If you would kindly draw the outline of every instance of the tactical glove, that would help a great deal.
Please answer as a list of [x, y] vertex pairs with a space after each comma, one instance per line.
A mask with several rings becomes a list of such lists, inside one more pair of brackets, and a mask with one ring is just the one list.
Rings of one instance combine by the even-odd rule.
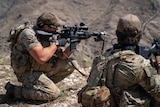
[[62, 46], [62, 47], [66, 45], [67, 43], [67, 39], [63, 38], [61, 39], [60, 39], [55, 42], [56, 44], [56, 46]]

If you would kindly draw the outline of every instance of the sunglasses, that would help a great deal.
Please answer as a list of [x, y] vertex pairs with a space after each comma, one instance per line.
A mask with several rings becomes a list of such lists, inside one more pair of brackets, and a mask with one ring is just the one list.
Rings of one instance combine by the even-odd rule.
[[58, 27], [53, 25], [48, 25], [49, 28], [58, 29]]

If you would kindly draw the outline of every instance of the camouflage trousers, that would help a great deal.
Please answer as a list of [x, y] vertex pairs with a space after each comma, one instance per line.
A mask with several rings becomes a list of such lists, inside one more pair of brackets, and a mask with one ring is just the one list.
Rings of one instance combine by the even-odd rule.
[[[118, 95], [118, 94], [114, 96], [116, 102], [120, 102], [118, 104], [119, 106], [117, 107], [150, 107], [151, 99], [147, 92], [145, 92], [145, 90], [141, 87], [138, 85], [134, 85], [136, 86], [132, 86], [127, 89], [122, 91], [121, 94]], [[121, 101], [116, 101], [116, 97], [117, 99], [119, 95], [120, 98], [118, 99]]]
[[68, 60], [58, 60], [56, 64], [53, 68], [53, 70], [49, 72], [45, 72], [33, 71], [34, 72], [25, 71], [24, 73], [20, 73], [15, 71], [15, 73], [18, 79], [18, 81], [22, 83], [22, 86], [15, 86], [14, 91], [14, 97], [21, 99], [31, 100], [35, 100], [48, 101], [56, 99], [59, 95], [60, 94], [60, 90], [56, 85], [55, 83], [60, 81], [62, 80], [69, 75], [74, 71], [74, 68]]

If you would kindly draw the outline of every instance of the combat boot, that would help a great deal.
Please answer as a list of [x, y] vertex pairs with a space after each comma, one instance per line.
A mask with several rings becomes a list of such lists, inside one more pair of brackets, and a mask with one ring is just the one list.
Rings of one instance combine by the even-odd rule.
[[[1, 104], [6, 103], [10, 102], [9, 103], [14, 99], [14, 89], [16, 87], [9, 82], [5, 85], [6, 93], [7, 94], [1, 95], [0, 94], [0, 107], [3, 106]], [[9, 106], [8, 105], [8, 107], [9, 107]]]
[[12, 98], [14, 98], [14, 92], [15, 86], [9, 82], [5, 85], [6, 93], [7, 97]]

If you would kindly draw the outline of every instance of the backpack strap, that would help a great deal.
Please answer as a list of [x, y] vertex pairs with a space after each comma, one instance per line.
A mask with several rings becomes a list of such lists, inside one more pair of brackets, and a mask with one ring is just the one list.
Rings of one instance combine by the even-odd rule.
[[[102, 87], [103, 86], [107, 85], [106, 84], [107, 72], [107, 71], [104, 67], [101, 80]], [[106, 64], [105, 65], [106, 67]]]
[[20, 25], [17, 27], [12, 28], [9, 33], [9, 35], [7, 41], [7, 42], [11, 42], [10, 46], [11, 52], [13, 48], [13, 47], [17, 42], [17, 40], [20, 34], [24, 29], [29, 28], [33, 28], [33, 25], [29, 22], [25, 22], [24, 24]]

